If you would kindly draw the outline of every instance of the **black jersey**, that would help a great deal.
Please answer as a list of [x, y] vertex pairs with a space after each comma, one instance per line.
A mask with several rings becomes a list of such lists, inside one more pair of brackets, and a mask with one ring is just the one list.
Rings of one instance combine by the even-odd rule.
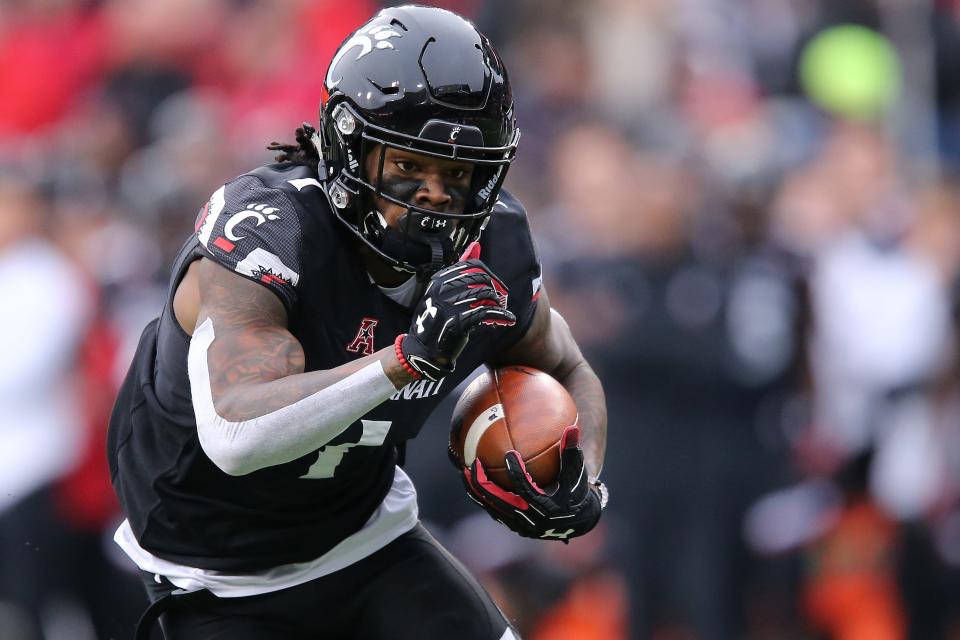
[[540, 269], [525, 212], [517, 200], [504, 191], [481, 238], [483, 261], [508, 285], [508, 306], [519, 322], [511, 329], [478, 329], [458, 361], [456, 371], [442, 380], [413, 382], [359, 420], [325, 446], [294, 461], [235, 477], [224, 473], [209, 460], [199, 444], [187, 370], [188, 337], [172, 314], [172, 297], [190, 262], [204, 256], [272, 290], [288, 311], [288, 327], [304, 348], [307, 371], [330, 369], [390, 345], [410, 325], [412, 310], [393, 302], [373, 283], [362, 265], [348, 229], [330, 212], [315, 173], [305, 166], [275, 163], [245, 174], [217, 190], [198, 216], [196, 232], [185, 244], [174, 265], [167, 303], [160, 317], [146, 328], [114, 409], [108, 443], [112, 481], [140, 546], [159, 557], [203, 570], [250, 571], [317, 558], [363, 526], [392, 485], [398, 445], [415, 435], [437, 404], [494, 351], [519, 339], [530, 326], [536, 304]]

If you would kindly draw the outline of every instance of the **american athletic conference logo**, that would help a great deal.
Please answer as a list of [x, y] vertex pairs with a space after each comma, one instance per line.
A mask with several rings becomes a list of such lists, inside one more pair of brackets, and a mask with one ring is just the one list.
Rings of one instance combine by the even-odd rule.
[[347, 351], [364, 355], [370, 355], [374, 353], [374, 330], [378, 323], [378, 319], [363, 317], [359, 328], [355, 338], [346, 346]]

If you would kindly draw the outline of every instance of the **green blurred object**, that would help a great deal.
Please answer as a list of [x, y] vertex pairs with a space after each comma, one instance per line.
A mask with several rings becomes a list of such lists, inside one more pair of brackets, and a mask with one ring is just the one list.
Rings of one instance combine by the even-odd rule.
[[863, 120], [876, 118], [885, 114], [898, 98], [901, 84], [901, 67], [898, 53], [886, 37], [866, 27], [855, 25], [842, 25], [823, 30], [809, 42], [802, 53], [800, 61], [800, 77], [804, 90], [813, 102], [836, 115]]

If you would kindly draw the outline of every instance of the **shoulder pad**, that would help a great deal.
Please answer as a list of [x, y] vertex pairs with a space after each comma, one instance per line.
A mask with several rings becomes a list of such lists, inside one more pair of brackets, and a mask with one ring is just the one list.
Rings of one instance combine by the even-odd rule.
[[302, 233], [298, 207], [290, 193], [280, 188], [269, 186], [256, 171], [233, 180], [216, 191], [200, 212], [196, 226], [197, 235], [209, 258], [246, 277], [265, 285], [277, 294], [289, 309], [297, 300], [296, 290], [302, 269]]

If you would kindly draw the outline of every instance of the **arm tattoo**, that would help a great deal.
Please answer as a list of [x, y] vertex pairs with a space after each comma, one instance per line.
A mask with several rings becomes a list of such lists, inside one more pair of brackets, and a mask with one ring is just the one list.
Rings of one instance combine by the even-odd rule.
[[209, 317], [216, 328], [216, 337], [208, 352], [210, 384], [215, 406], [219, 414], [232, 421], [248, 420], [290, 405], [338, 381], [380, 359], [388, 376], [396, 384], [406, 384], [405, 373], [388, 357], [393, 351], [389, 349], [352, 361], [333, 370], [304, 373], [305, 359], [303, 348], [287, 328], [287, 314], [278, 297], [264, 287], [239, 276], [209, 260], [203, 260], [199, 273], [201, 305], [197, 320], [198, 326]]

